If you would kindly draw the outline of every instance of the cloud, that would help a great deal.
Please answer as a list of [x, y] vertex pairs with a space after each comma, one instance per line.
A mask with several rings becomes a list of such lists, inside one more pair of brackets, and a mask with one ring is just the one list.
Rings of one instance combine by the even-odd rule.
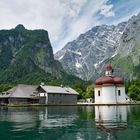
[[115, 14], [112, 10], [113, 6], [112, 4], [108, 5], [104, 5], [101, 7], [100, 14], [104, 15], [106, 17], [115, 16]]
[[[115, 22], [117, 16], [118, 19], [120, 17], [116, 13], [118, 13], [117, 7], [114, 5], [113, 0], [58, 0], [11, 0], [0, 0], [0, 5], [1, 9], [0, 16], [0, 29], [7, 29], [14, 28], [18, 23], [23, 24], [26, 28], [31, 29], [43, 29], [48, 30], [50, 38], [54, 51], [55, 52], [62, 48], [67, 42], [71, 41], [77, 37], [82, 33], [83, 33], [92, 28], [93, 26], [101, 24], [107, 23], [108, 21]], [[123, 9], [125, 6], [125, 2], [123, 3], [119, 2], [123, 5]], [[132, 0], [135, 1], [140, 1], [138, 0]], [[120, 1], [124, 1], [122, 0], [117, 0]], [[122, 19], [125, 17], [121, 17]]]
[[[100, 22], [104, 22], [106, 24], [115, 24], [115, 25], [123, 21], [126, 21], [134, 15], [137, 15], [140, 11], [140, 1], [138, 0], [117, 0], [117, 2], [116, 0], [114, 4], [113, 2], [113, 5], [112, 9], [115, 14], [115, 16], [109, 17], [106, 19], [102, 19], [104, 20]], [[115, 0], [111, 0], [112, 2]]]
[[83, 0], [83, 1], [81, 0], [79, 3], [75, 0], [71, 1], [67, 1], [65, 4], [65, 0], [63, 4], [67, 7], [65, 7], [67, 10], [63, 16], [64, 16], [64, 20], [62, 22], [64, 26], [61, 28], [62, 34], [60, 35], [62, 38], [60, 42], [59, 39], [54, 42], [55, 43], [57, 43], [53, 45], [56, 46], [55, 51], [59, 50], [61, 48], [68, 42], [73, 40], [80, 35], [80, 34], [85, 32], [93, 27], [93, 26], [101, 24], [96, 14], [99, 12], [103, 15], [107, 17], [108, 16], [113, 16], [113, 12], [111, 11], [112, 5], [110, 7], [109, 3], [107, 6], [107, 0], [93, 0], [95, 1]]
[[[48, 30], [53, 47], [55, 51], [56, 51], [64, 46], [63, 45], [70, 41], [74, 39], [81, 33], [85, 32], [85, 31], [93, 26], [98, 24], [99, 22], [97, 21], [96, 14], [99, 10], [101, 10], [101, 14], [108, 14], [106, 15], [112, 14], [108, 11], [111, 10], [111, 6], [107, 5], [106, 7], [106, 4], [107, 0], [93, 0], [95, 1], [87, 0], [27, 0], [29, 1], [23, 0], [12, 0], [12, 2], [9, 0], [1, 0], [0, 3], [1, 10], [0, 15], [1, 20], [0, 21], [0, 27], [1, 29], [6, 28], [11, 28], [15, 27], [19, 23], [23, 24], [26, 28], [32, 29], [36, 29], [42, 28]], [[102, 9], [99, 8], [102, 7]]]

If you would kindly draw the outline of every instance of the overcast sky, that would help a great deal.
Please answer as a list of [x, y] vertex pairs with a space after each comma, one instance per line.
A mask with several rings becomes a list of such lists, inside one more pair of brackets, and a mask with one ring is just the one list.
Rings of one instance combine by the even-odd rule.
[[77, 37], [82, 33], [83, 33], [90, 29], [94, 26], [104, 24], [116, 24], [129, 18], [133, 15], [137, 14], [140, 10], [140, 0], [0, 0], [0, 29], [7, 29], [14, 28], [17, 24], [22, 24], [28, 29], [44, 29], [48, 31], [54, 52], [55, 52], [62, 48], [67, 42], [71, 41]]

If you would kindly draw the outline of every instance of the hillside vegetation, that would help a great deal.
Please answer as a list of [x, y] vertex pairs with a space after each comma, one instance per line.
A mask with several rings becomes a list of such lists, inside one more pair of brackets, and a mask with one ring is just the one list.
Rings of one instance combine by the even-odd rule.
[[75, 87], [78, 86], [86, 86], [86, 82], [85, 82], [78, 78], [74, 76], [68, 75], [63, 69], [60, 63], [54, 59], [52, 47], [48, 36], [48, 32], [44, 30], [27, 30], [23, 25], [19, 25], [15, 28], [10, 30], [0, 30], [0, 84], [8, 84], [13, 85], [22, 83], [23, 84], [39, 84], [42, 82], [46, 83], [48, 85], [59, 85], [63, 84], [63, 85]]

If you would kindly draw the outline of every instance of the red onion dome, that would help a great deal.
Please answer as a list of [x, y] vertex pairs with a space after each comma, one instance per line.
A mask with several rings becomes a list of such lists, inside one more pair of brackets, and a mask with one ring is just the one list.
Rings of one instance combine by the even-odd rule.
[[104, 77], [99, 77], [101, 78], [98, 78], [95, 82], [96, 85], [102, 85], [102, 78]]
[[107, 71], [113, 70], [112, 66], [110, 64], [106, 64], [104, 67], [104, 70]]
[[109, 84], [114, 84], [114, 81], [112, 77], [106, 76], [105, 77], [101, 77], [97, 79], [95, 83], [96, 85]]
[[103, 77], [102, 80], [102, 84], [114, 84], [114, 81], [112, 77], [106, 76], [107, 77]]
[[113, 79], [115, 84], [124, 84], [124, 81], [122, 77], [114, 77]]

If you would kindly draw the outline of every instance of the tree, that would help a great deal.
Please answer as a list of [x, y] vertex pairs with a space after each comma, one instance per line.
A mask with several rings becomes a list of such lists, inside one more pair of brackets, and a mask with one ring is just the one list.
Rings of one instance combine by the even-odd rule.
[[94, 88], [88, 88], [88, 89], [85, 95], [85, 98], [94, 98]]
[[78, 98], [79, 99], [83, 99], [85, 95], [85, 93], [82, 89], [82, 88], [79, 87], [79, 88], [74, 89], [79, 93]]
[[128, 89], [128, 94], [131, 99], [136, 100], [140, 100], [140, 89], [137, 85], [133, 84], [135, 85], [131, 85]]
[[0, 87], [0, 92], [6, 91], [12, 88], [14, 86], [7, 84], [1, 84]]

